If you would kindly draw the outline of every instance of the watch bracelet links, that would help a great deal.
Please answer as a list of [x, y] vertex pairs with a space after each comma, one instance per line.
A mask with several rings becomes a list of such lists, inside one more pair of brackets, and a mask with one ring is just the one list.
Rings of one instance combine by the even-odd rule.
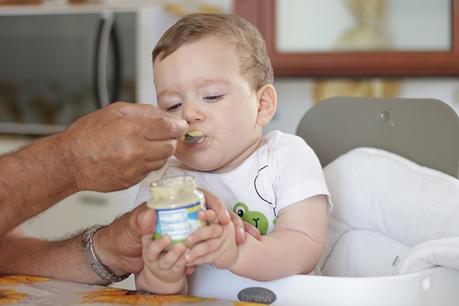
[[86, 261], [90, 266], [93, 271], [102, 279], [106, 281], [113, 282], [118, 282], [123, 280], [130, 276], [131, 273], [127, 273], [123, 275], [119, 276], [108, 267], [102, 263], [94, 248], [94, 243], [93, 238], [95, 233], [106, 226], [100, 225], [96, 225], [89, 228], [84, 232], [82, 242], [83, 253], [85, 254]]

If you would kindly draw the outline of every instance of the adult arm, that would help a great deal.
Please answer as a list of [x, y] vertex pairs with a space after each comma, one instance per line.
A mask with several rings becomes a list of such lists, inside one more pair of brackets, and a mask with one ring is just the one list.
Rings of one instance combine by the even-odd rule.
[[[24, 274], [45, 276], [87, 283], [108, 284], [93, 272], [88, 263], [82, 250], [82, 234], [60, 241], [48, 241], [24, 236], [18, 227], [0, 238], [0, 246], [2, 250], [0, 258], [0, 273]], [[154, 210], [148, 208], [144, 203], [133, 210], [124, 214], [105, 227], [94, 233], [94, 247], [102, 263], [107, 266], [118, 275], [129, 273], [139, 274], [143, 267], [141, 236], [154, 232], [156, 217]], [[230, 218], [222, 203], [213, 195], [206, 193], [207, 205], [209, 209], [205, 214], [204, 219], [230, 224]], [[191, 273], [192, 268], [185, 272]]]
[[[2, 256], [0, 256], [0, 269], [1, 273], [23, 274], [45, 276], [87, 283], [108, 284], [95, 274], [87, 262], [82, 249], [82, 235], [80, 234], [68, 239], [60, 241], [48, 241], [24, 236], [18, 227], [5, 235], [0, 241], [0, 246], [2, 250]], [[137, 273], [143, 268], [143, 262], [141, 256], [141, 236], [153, 231], [155, 224], [155, 213], [143, 205], [123, 215], [117, 219], [111, 224], [95, 233], [94, 238], [95, 249], [101, 261], [118, 275], [122, 275], [128, 272]]]
[[[82, 248], [82, 234], [60, 241], [48, 241], [24, 236], [18, 227], [7, 234], [1, 239], [2, 255], [0, 259], [0, 271], [4, 273], [25, 274], [53, 277], [69, 280], [89, 283], [106, 284], [106, 282], [99, 278], [92, 270], [86, 260]], [[142, 264], [140, 256], [141, 248], [140, 236], [153, 230], [155, 222], [155, 214], [143, 205], [134, 210], [123, 215], [108, 226], [95, 233], [94, 238], [94, 245], [97, 253], [104, 264], [108, 266], [116, 273], [120, 275], [130, 272], [140, 271]]]
[[79, 119], [63, 132], [40, 139], [16, 152], [0, 157], [0, 237], [9, 230], [75, 192], [89, 190], [105, 192], [119, 190], [132, 186], [145, 177], [149, 172], [162, 166], [175, 149], [177, 138], [186, 133], [187, 125], [185, 121], [159, 111], [153, 105], [118, 102], [96, 111]]

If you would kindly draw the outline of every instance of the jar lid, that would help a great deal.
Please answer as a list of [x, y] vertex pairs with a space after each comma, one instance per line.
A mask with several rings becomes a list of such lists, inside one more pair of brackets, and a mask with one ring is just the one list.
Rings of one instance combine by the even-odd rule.
[[161, 205], [184, 204], [181, 202], [186, 202], [190, 195], [193, 195], [193, 192], [196, 188], [196, 182], [193, 176], [185, 175], [187, 176], [178, 176], [170, 177], [155, 181], [150, 184], [150, 192], [151, 196], [149, 204], [154, 205]]

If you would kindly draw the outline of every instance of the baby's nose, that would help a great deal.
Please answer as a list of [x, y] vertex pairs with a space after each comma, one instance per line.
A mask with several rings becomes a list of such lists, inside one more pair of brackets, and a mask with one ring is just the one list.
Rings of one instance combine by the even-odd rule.
[[189, 124], [197, 121], [201, 121], [205, 118], [203, 113], [195, 103], [186, 103], [186, 104], [183, 108], [183, 117], [188, 123]]

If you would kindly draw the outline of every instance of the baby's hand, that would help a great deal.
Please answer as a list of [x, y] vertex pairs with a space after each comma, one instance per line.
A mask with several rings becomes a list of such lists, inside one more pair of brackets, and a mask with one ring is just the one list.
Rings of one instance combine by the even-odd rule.
[[160, 294], [170, 294], [185, 293], [187, 288], [185, 271], [186, 267], [185, 253], [186, 249], [185, 245], [181, 243], [175, 244], [169, 252], [164, 252], [170, 241], [169, 236], [164, 236], [157, 240], [153, 240], [151, 234], [142, 237], [142, 255], [144, 262], [144, 267], [136, 279], [136, 288], [140, 290], [144, 290]]
[[[209, 215], [209, 219], [207, 221], [209, 225], [194, 232], [187, 239], [189, 244], [193, 246], [184, 254], [187, 262], [187, 266], [194, 266], [200, 264], [207, 263], [212, 264], [219, 268], [225, 269], [229, 269], [236, 263], [238, 256], [238, 247], [236, 241], [235, 225], [231, 222], [223, 225], [219, 224], [217, 220]], [[200, 217], [202, 219], [207, 216], [203, 213]]]

